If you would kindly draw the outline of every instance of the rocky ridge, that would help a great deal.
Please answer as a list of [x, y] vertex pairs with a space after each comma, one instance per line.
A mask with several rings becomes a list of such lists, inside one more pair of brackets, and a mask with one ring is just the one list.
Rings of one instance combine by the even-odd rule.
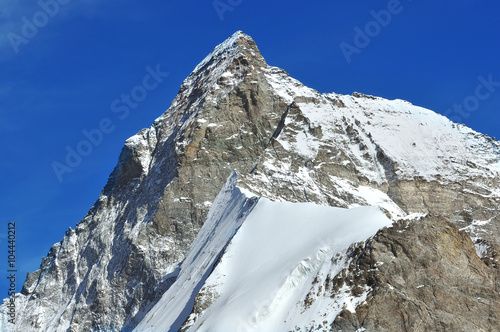
[[[499, 260], [500, 145], [492, 139], [430, 111], [400, 100], [391, 100], [355, 93], [350, 96], [320, 93], [304, 86], [279, 68], [268, 66], [252, 38], [238, 31], [200, 63], [182, 85], [170, 108], [149, 127], [126, 141], [117, 166], [98, 200], [75, 230], [69, 229], [63, 240], [52, 248], [38, 270], [27, 277], [23, 290], [16, 298], [20, 308], [16, 331], [126, 331], [134, 329], [176, 281], [190, 247], [205, 221], [214, 200], [234, 169], [240, 174], [238, 186], [258, 196], [277, 201], [308, 202], [335, 207], [378, 206], [397, 224], [391, 228], [382, 229], [370, 242], [352, 246], [342, 271], [334, 275], [321, 273], [311, 288], [317, 295], [321, 289], [339, 290], [345, 283], [356, 294], [356, 289], [371, 289], [364, 302], [352, 311], [345, 309], [333, 320], [320, 325], [306, 322], [297, 329], [389, 331], [403, 327], [407, 330], [496, 330], [499, 326]], [[206, 301], [200, 296], [192, 307], [200, 311]], [[3, 314], [0, 327], [9, 328]], [[318, 301], [320, 294], [303, 301]]]

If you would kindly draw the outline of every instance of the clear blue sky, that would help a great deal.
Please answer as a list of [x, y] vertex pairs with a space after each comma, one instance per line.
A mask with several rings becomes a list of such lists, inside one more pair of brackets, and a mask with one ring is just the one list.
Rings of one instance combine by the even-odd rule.
[[[0, 108], [1, 179], [0, 269], [2, 276], [6, 269], [7, 246], [5, 237], [8, 221], [17, 221], [18, 291], [27, 271], [35, 271], [53, 243], [59, 242], [67, 229], [82, 219], [97, 198], [116, 162], [124, 141], [142, 128], [147, 127], [168, 108], [182, 81], [213, 48], [237, 30], [242, 30], [253, 37], [269, 64], [283, 68], [305, 84], [320, 91], [348, 94], [356, 91], [392, 99], [399, 98], [449, 115], [478, 131], [499, 137], [500, 83], [500, 4], [496, 1], [451, 0], [439, 1], [290, 1], [230, 0], [213, 1], [149, 1], [59, 0], [62, 4], [46, 0], [45, 10], [34, 1], [2, 0], [0, 7]], [[68, 146], [74, 149], [85, 137], [82, 131], [98, 128], [103, 118], [112, 121], [103, 125], [112, 128], [73, 169], [59, 180], [51, 166], [54, 161], [64, 163]], [[170, 74], [146, 82], [150, 92], [142, 87], [148, 68]], [[126, 106], [120, 97], [133, 91], [140, 102]], [[3, 276], [0, 280], [0, 298], [6, 297], [6, 283]], [[453, 110], [454, 103], [463, 109], [461, 113]]]

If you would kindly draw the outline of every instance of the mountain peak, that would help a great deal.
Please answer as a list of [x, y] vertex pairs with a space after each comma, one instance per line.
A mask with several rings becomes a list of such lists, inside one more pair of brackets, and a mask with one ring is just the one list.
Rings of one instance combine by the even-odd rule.
[[249, 68], [262, 68], [267, 67], [267, 63], [261, 54], [254, 40], [248, 35], [240, 31], [236, 31], [233, 35], [217, 46], [199, 63], [193, 71], [182, 84], [179, 93], [185, 92], [193, 97], [201, 90], [208, 91], [210, 87], [217, 83], [219, 80], [229, 68], [236, 68], [245, 71], [242, 67]]
[[233, 35], [217, 46], [200, 62], [191, 75], [197, 75], [204, 71], [214, 63], [220, 64], [222, 62], [230, 64], [238, 55], [243, 55], [249, 59], [253, 59], [265, 62], [254, 40], [248, 35], [241, 31], [237, 31]]
[[234, 40], [236, 41], [240, 39], [249, 39], [253, 41], [252, 37], [243, 32], [244, 31], [238, 30], [230, 37], [226, 40]]
[[255, 42], [252, 37], [246, 34], [243, 31], [239, 30], [232, 35], [223, 42], [217, 46], [214, 50], [218, 55], [222, 51], [232, 51], [234, 50], [245, 53], [245, 51], [255, 52], [253, 53], [260, 55], [260, 51], [259, 51]]

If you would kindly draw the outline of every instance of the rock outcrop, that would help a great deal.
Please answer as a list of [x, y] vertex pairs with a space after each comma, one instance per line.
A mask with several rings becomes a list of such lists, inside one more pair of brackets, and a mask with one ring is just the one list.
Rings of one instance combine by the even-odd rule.
[[488, 259], [484, 261], [477, 255], [475, 247], [468, 234], [460, 230], [440, 216], [430, 215], [421, 219], [397, 222], [393, 227], [380, 231], [361, 253], [355, 256], [352, 264], [341, 274], [354, 279], [346, 279], [346, 283], [359, 286], [369, 284], [373, 290], [365, 303], [357, 308], [355, 313], [344, 310], [337, 318], [332, 326], [332, 331], [358, 331], [361, 327], [368, 331], [495, 331], [500, 325], [500, 292], [499, 267]]

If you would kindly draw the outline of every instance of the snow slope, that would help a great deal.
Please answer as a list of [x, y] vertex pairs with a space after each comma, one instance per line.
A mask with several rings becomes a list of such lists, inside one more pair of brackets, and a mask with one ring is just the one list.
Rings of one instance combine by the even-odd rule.
[[[316, 158], [320, 150], [328, 146], [340, 147], [347, 155], [349, 162], [362, 174], [372, 181], [379, 184], [387, 181], [386, 172], [377, 157], [382, 151], [395, 165], [395, 175], [401, 178], [412, 179], [416, 176], [428, 180], [441, 180], [445, 182], [453, 182], [476, 177], [495, 178], [500, 174], [500, 144], [486, 135], [481, 134], [463, 125], [454, 123], [445, 117], [427, 109], [413, 105], [405, 100], [392, 100], [356, 93], [345, 95], [330, 93], [322, 94], [292, 78], [284, 71], [275, 67], [267, 67], [266, 78], [275, 91], [290, 104], [295, 103], [302, 113], [300, 118], [288, 116], [285, 123], [287, 127], [293, 126], [295, 130], [289, 131], [284, 130], [277, 140], [287, 151], [294, 152], [312, 160]], [[321, 128], [321, 137], [316, 137], [309, 132], [315, 128]]]
[[[377, 207], [361, 207], [350, 209], [334, 208], [308, 203], [273, 202], [265, 198], [247, 198], [236, 185], [234, 172], [210, 211], [209, 218], [194, 242], [188, 257], [181, 267], [180, 277], [138, 327], [135, 331], [176, 331], [193, 307], [193, 296], [197, 294], [198, 308], [189, 317], [187, 325], [190, 331], [232, 331], [247, 330], [270, 331], [290, 331], [296, 326], [304, 327], [325, 321], [331, 322], [344, 307], [354, 309], [357, 304], [364, 301], [366, 294], [357, 298], [351, 297], [349, 289], [343, 289], [334, 295], [316, 295], [311, 307], [304, 304], [315, 279], [333, 278], [344, 267], [349, 258], [344, 254], [351, 244], [367, 240], [381, 228], [392, 223]], [[229, 241], [230, 241], [214, 271], [210, 273], [214, 262]]]
[[173, 331], [177, 331], [190, 313], [194, 302], [194, 298], [226, 246], [257, 202], [257, 197], [248, 197], [236, 186], [238, 175], [233, 172], [212, 205], [206, 221], [192, 245], [186, 259], [182, 262], [179, 275], [176, 281], [167, 291], [156, 305], [148, 314], [136, 329], [138, 331], [156, 331], [159, 327]]

